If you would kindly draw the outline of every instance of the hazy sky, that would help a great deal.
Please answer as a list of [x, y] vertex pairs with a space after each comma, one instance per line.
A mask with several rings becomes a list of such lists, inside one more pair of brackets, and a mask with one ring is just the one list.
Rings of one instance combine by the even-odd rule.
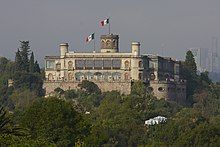
[[112, 32], [120, 35], [120, 51], [130, 51], [130, 47], [131, 41], [141, 41], [141, 53], [150, 53], [161, 54], [179, 59], [184, 59], [186, 48], [191, 47], [211, 47], [211, 38], [214, 36], [220, 38], [220, 0], [0, 0], [0, 56], [4, 56], [13, 59], [15, 51], [19, 46], [19, 40], [29, 40], [32, 49], [35, 53], [40, 63], [43, 63], [43, 59], [45, 55], [57, 55], [59, 52], [59, 43], [67, 41], [70, 45], [70, 50], [91, 52], [94, 49], [92, 44], [85, 45], [85, 37], [91, 33], [96, 32], [96, 38], [97, 50], [99, 50], [99, 35], [108, 33], [108, 27], [101, 28], [98, 23], [103, 19], [110, 17]]

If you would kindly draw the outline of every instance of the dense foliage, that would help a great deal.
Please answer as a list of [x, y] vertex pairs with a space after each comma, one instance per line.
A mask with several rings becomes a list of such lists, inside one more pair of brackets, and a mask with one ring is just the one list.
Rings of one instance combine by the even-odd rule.
[[[0, 98], [1, 102], [0, 113], [0, 146], [95, 146], [116, 146], [120, 147], [127, 146], [220, 146], [220, 84], [212, 82], [208, 76], [208, 72], [198, 74], [196, 71], [195, 61], [193, 55], [188, 51], [180, 75], [187, 79], [187, 103], [181, 105], [174, 102], [159, 100], [147, 92], [146, 85], [140, 81], [134, 81], [130, 95], [123, 95], [116, 91], [102, 93], [98, 86], [94, 83], [89, 81], [84, 81], [79, 85], [80, 89], [73, 89], [65, 91], [58, 87], [54, 90], [55, 94], [54, 97], [42, 98], [43, 94], [42, 85], [43, 77], [38, 64], [34, 59], [34, 54], [29, 55], [30, 52], [29, 41], [21, 42], [21, 46], [16, 53], [15, 62], [2, 57], [0, 59]], [[163, 116], [167, 118], [167, 122], [149, 126], [144, 124], [145, 121], [156, 116]], [[8, 78], [14, 81], [13, 86], [8, 87]], [[27, 64], [23, 65], [25, 60]]]

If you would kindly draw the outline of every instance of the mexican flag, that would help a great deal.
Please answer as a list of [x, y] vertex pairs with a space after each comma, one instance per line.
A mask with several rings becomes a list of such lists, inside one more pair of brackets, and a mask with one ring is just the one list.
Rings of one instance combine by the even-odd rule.
[[109, 19], [110, 18], [106, 19], [100, 22], [101, 26], [105, 26], [105, 25], [109, 24]]
[[86, 42], [89, 42], [93, 40], [94, 38], [94, 34], [96, 33], [94, 33], [90, 35], [86, 38]]

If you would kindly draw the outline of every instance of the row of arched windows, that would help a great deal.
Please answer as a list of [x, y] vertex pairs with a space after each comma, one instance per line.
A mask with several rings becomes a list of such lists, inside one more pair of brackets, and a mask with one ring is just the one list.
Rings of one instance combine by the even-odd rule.
[[[97, 72], [94, 73], [90, 72], [83, 73], [81, 72], [77, 72], [77, 74], [76, 72], [74, 76], [73, 73], [68, 73], [67, 78], [68, 81], [73, 81], [75, 79], [76, 81], [87, 80], [106, 80], [106, 81], [110, 80], [117, 81], [122, 79], [127, 80], [131, 79], [130, 78], [128, 73], [126, 73], [122, 75], [121, 73], [117, 72], [109, 73], [111, 72], [103, 72], [105, 73]], [[54, 81], [55, 79], [52, 73], [49, 73], [48, 76], [48, 81]], [[123, 76], [125, 77], [122, 77]]]
[[[130, 63], [127, 59], [124, 63], [124, 67], [127, 68], [131, 67], [130, 66]], [[69, 70], [73, 69], [73, 63], [74, 62], [70, 61], [68, 63], [68, 68]], [[59, 70], [61, 69], [61, 63], [57, 63], [56, 65], [56, 69]], [[143, 62], [141, 61], [139, 61], [138, 66], [139, 68], [143, 68]]]

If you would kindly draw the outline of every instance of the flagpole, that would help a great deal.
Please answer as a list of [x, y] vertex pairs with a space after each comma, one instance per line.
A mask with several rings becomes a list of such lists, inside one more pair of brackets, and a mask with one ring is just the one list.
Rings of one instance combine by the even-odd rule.
[[94, 38], [94, 42], [93, 40], [94, 45], [94, 49], [93, 52], [95, 52], [95, 46], [96, 48], [95, 43], [95, 36]]
[[111, 34], [110, 29], [110, 17], [108, 18], [109, 20], [109, 36]]

